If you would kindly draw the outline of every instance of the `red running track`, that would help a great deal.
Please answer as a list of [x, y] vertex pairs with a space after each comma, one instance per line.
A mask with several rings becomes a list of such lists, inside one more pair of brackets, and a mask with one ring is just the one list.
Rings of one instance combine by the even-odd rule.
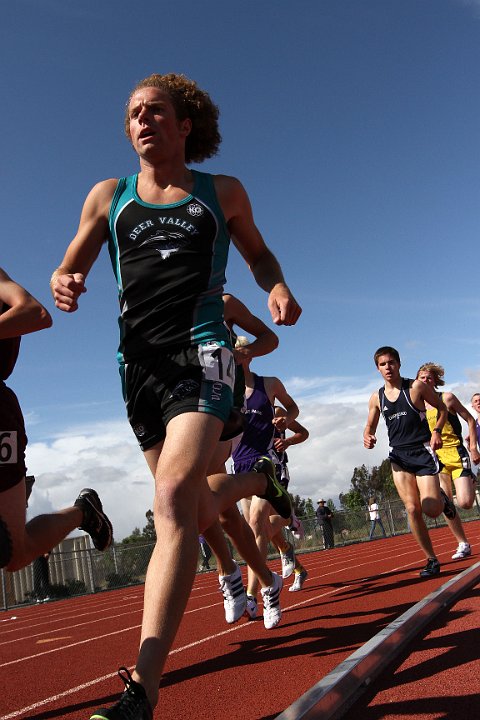
[[[287, 584], [282, 594], [283, 619], [280, 627], [266, 632], [260, 619], [252, 623], [242, 619], [234, 626], [224, 624], [222, 598], [219, 593], [217, 577], [212, 573], [197, 576], [185, 616], [165, 669], [155, 719], [172, 720], [180, 718], [246, 720], [272, 720], [302, 694], [389, 623], [450, 578], [478, 560], [475, 556], [458, 562], [449, 559], [456, 545], [447, 528], [432, 531], [434, 546], [442, 565], [441, 575], [428, 580], [419, 579], [418, 572], [425, 562], [411, 535], [402, 536], [302, 555], [302, 562], [310, 574], [302, 592], [288, 593]], [[115, 672], [120, 665], [134, 666], [137, 650], [144, 588], [137, 587], [9, 611], [0, 615], [0, 720], [61, 718], [86, 720], [97, 707], [114, 702], [123, 687]], [[480, 542], [480, 520], [467, 525], [469, 540], [477, 548]], [[279, 561], [274, 561], [271, 568], [279, 570]]]
[[480, 716], [478, 629], [480, 625], [480, 584], [475, 587], [470, 587], [459, 599], [435, 617], [428, 627], [419, 632], [409, 645], [367, 690], [357, 702], [342, 716], [343, 720], [410, 720], [442, 720], [446, 718], [472, 720]]

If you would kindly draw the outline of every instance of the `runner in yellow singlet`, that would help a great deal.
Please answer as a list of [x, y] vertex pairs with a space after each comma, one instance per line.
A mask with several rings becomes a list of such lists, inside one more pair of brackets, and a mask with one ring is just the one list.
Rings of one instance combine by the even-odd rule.
[[[469, 425], [469, 447], [472, 460], [477, 464], [480, 460], [475, 429], [475, 419], [452, 392], [438, 392], [448, 411], [448, 418], [442, 430], [442, 447], [436, 451], [439, 459], [443, 467], [439, 475], [441, 486], [448, 496], [453, 500], [453, 482], [455, 486], [457, 503], [460, 508], [468, 509], [472, 507], [475, 497], [475, 476], [472, 471], [470, 458], [462, 438], [462, 428], [459, 416]], [[449, 528], [457, 540], [458, 546], [451, 559], [460, 559], [471, 555], [471, 547], [466, 537], [458, 512], [454, 519], [446, 518]], [[444, 370], [442, 366], [432, 363], [426, 363], [420, 367], [417, 373], [417, 378], [436, 389], [444, 385]], [[426, 403], [428, 424], [430, 428], [435, 427], [437, 419], [437, 409]]]

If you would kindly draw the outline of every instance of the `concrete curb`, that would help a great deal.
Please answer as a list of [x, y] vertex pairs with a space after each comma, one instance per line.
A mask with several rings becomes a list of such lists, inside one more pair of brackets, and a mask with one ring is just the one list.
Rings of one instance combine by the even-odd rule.
[[278, 716], [274, 720], [338, 720], [364, 691], [372, 681], [437, 614], [456, 600], [466, 590], [480, 582], [480, 561], [450, 580], [420, 601], [381, 631], [328, 674]]

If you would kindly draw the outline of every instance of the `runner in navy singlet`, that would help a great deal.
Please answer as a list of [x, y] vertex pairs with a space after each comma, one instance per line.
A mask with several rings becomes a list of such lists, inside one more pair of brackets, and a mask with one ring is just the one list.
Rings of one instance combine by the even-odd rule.
[[198, 536], [216, 520], [219, 512], [235, 503], [244, 494], [267, 494], [286, 515], [290, 504], [283, 490], [278, 491], [273, 469], [265, 463], [240, 478], [223, 473], [206, 478], [208, 469], [232, 406], [233, 354], [223, 322], [222, 294], [230, 237], [248, 264], [258, 285], [268, 293], [268, 305], [274, 324], [294, 325], [302, 310], [287, 287], [279, 264], [255, 226], [248, 196], [238, 179], [222, 175], [212, 176], [192, 170], [185, 163], [199, 163], [217, 153], [221, 140], [218, 128], [218, 110], [206, 92], [185, 76], [154, 74], [138, 83], [128, 98], [124, 129], [140, 161], [139, 173], [119, 180], [111, 179], [98, 183], [86, 198], [76, 236], [70, 244], [60, 267], [52, 275], [51, 286], [57, 308], [69, 313], [75, 311], [88, 273], [107, 240], [120, 299], [120, 367], [128, 417], [155, 481], [154, 513], [157, 541], [147, 572], [140, 650], [134, 673], [120, 671], [126, 690], [112, 708], [100, 708], [91, 718], [141, 720], [150, 719], [157, 703], [161, 674], [190, 594], [196, 571]]
[[[364, 446], [371, 450], [376, 444], [375, 434], [380, 416], [384, 417], [387, 426], [390, 448], [390, 458], [394, 483], [407, 511], [411, 530], [427, 559], [427, 565], [420, 573], [420, 577], [429, 577], [439, 573], [440, 569], [422, 513], [434, 518], [443, 513], [455, 517], [455, 507], [441, 489], [438, 476], [439, 465], [435, 450], [442, 446], [441, 432], [447, 416], [447, 411], [441, 399], [430, 387], [421, 381], [404, 379], [400, 375], [400, 358], [397, 350], [388, 346], [378, 348], [374, 356], [375, 363], [385, 382], [384, 386], [370, 397], [368, 418], [364, 433]], [[426, 415], [425, 401], [438, 409], [438, 419], [434, 431], [430, 433]]]
[[25, 453], [27, 442], [22, 412], [15, 394], [5, 383], [14, 369], [19, 352], [21, 336], [50, 327], [52, 322], [50, 314], [39, 302], [0, 268], [0, 567], [11, 571], [21, 569], [59, 543], [71, 532], [80, 526], [92, 534], [92, 538], [100, 549], [105, 549], [110, 543], [112, 538], [111, 525], [102, 511], [100, 500], [93, 490], [82, 491], [74, 506], [55, 513], [43, 514], [26, 523], [26, 508], [29, 492], [26, 481]]

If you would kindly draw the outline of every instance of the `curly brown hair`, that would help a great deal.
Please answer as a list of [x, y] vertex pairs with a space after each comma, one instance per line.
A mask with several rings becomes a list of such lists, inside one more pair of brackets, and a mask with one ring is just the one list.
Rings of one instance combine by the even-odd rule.
[[125, 133], [130, 141], [129, 122], [129, 105], [132, 97], [140, 88], [153, 87], [164, 90], [170, 97], [179, 121], [189, 118], [192, 123], [192, 130], [186, 139], [185, 152], [185, 159], [187, 163], [194, 162], [198, 163], [217, 154], [221, 141], [221, 137], [218, 126], [219, 109], [213, 102], [207, 92], [200, 89], [196, 83], [182, 74], [169, 73], [164, 75], [153, 74], [137, 83], [128, 98], [125, 115]]

